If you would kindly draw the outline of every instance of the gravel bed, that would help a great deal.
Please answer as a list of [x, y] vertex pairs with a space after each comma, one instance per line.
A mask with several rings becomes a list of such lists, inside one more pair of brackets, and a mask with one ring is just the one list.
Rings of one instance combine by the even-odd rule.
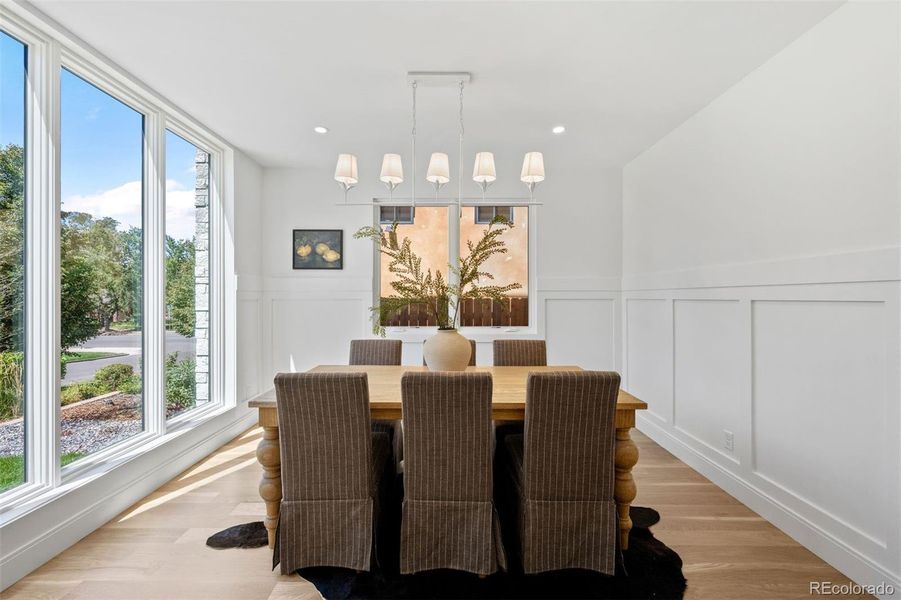
[[[141, 432], [143, 428], [140, 406], [140, 397], [126, 394], [119, 395], [69, 407], [61, 407], [61, 450], [63, 454], [74, 452], [85, 453], [96, 451]], [[19, 455], [23, 454], [23, 421], [0, 424], [0, 456]]]

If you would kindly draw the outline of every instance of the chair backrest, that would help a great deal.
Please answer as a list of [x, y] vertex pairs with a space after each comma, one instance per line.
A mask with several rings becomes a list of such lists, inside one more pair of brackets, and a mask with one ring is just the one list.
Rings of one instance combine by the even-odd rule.
[[374, 339], [351, 340], [349, 361], [349, 365], [390, 365], [399, 366], [402, 362], [402, 340]]
[[[476, 342], [470, 339], [469, 341], [471, 348], [471, 354], [469, 363], [469, 366], [476, 366]], [[427, 364], [425, 359], [423, 356], [423, 365]]]
[[546, 344], [545, 340], [494, 340], [493, 345], [493, 351], [494, 355], [493, 362], [495, 366], [547, 366]]
[[491, 418], [492, 378], [488, 373], [410, 372], [402, 376], [402, 403], [404, 434], [404, 497], [413, 500], [464, 501], [492, 501], [492, 435]]
[[276, 375], [275, 382], [279, 423], [283, 496], [285, 500], [317, 500], [367, 498], [371, 496], [371, 442], [368, 382], [366, 373], [284, 373]]
[[615, 413], [620, 378], [616, 372], [576, 371], [563, 372], [531, 373], [528, 378], [524, 438], [524, 495], [531, 500], [613, 500], [614, 477]]

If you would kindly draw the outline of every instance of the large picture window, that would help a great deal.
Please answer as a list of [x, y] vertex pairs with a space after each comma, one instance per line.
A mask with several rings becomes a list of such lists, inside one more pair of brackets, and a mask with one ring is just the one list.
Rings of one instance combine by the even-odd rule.
[[60, 433], [61, 461], [64, 465], [143, 431], [143, 156], [144, 116], [66, 69], [62, 69], [60, 90], [61, 122], [61, 178], [60, 268], [61, 274], [60, 335], [62, 372], [60, 396]]
[[26, 476], [25, 420], [27, 416], [25, 404], [25, 146], [25, 124], [26, 46], [12, 37], [0, 31], [0, 493], [24, 483]]
[[103, 470], [114, 469], [143, 452], [176, 439], [189, 440], [189, 429], [223, 414], [216, 408], [235, 406], [235, 371], [223, 368], [234, 353], [234, 339], [226, 335], [226, 322], [235, 320], [235, 297], [224, 293], [225, 273], [233, 272], [233, 242], [224, 229], [230, 198], [232, 167], [229, 146], [186, 114], [90, 50], [79, 45], [25, 5], [0, 6], [0, 240], [0, 521], [19, 518], [18, 508], [54, 501], [60, 492], [94, 481]]
[[[529, 326], [529, 211], [527, 206], [478, 207], [464, 206], [457, 225], [449, 220], [449, 208], [445, 206], [417, 206], [415, 211], [408, 207], [380, 206], [377, 220], [383, 228], [397, 227], [398, 238], [409, 238], [416, 253], [422, 260], [421, 270], [440, 271], [446, 278], [456, 250], [451, 240], [456, 240], [461, 254], [466, 256], [468, 240], [476, 243], [496, 216], [504, 217], [514, 226], [502, 236], [509, 252], [491, 258], [485, 265], [484, 270], [493, 276], [492, 284], [501, 285], [519, 283], [522, 288], [510, 292], [502, 304], [488, 299], [466, 299], [460, 306], [460, 327], [494, 327]], [[380, 325], [387, 326], [417, 327], [438, 325], [424, 307], [410, 306]], [[380, 253], [379, 264], [379, 288], [382, 299], [394, 293], [391, 284], [396, 279], [389, 269], [390, 258]], [[460, 227], [453, 237], [450, 232], [452, 227]]]

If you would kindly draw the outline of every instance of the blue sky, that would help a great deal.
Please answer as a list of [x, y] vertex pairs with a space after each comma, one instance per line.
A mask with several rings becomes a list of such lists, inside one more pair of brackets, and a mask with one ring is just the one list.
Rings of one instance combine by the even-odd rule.
[[[119, 221], [122, 228], [141, 225], [141, 192], [143, 119], [141, 114], [65, 69], [61, 72], [61, 193], [63, 210], [88, 212], [96, 217], [112, 217]], [[194, 146], [171, 132], [166, 131], [167, 195], [167, 232], [177, 238], [191, 238], [193, 233]], [[24, 105], [25, 47], [19, 42], [0, 31], [0, 145], [22, 144], [24, 137]]]

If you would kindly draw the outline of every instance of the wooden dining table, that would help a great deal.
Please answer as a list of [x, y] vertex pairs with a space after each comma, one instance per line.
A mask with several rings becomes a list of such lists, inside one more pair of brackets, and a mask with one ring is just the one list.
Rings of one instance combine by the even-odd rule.
[[[639, 459], [638, 449], [629, 434], [635, 423], [635, 411], [647, 409], [647, 404], [620, 388], [615, 415], [615, 468], [614, 497], [617, 508], [621, 547], [626, 549], [632, 522], [629, 515], [630, 506], [637, 490], [632, 474], [632, 469]], [[258, 410], [263, 436], [258, 446], [256, 456], [263, 470], [258, 492], [265, 503], [266, 511], [264, 523], [268, 533], [269, 546], [273, 548], [278, 521], [282, 491], [276, 391], [272, 389], [250, 400], [249, 406]], [[309, 372], [366, 372], [368, 377], [370, 411], [372, 420], [401, 420], [401, 378], [404, 372], [428, 370], [422, 366], [371, 366], [321, 365], [313, 368]], [[525, 417], [526, 391], [528, 374], [534, 372], [582, 370], [576, 366], [553, 366], [531, 367], [468, 367], [466, 371], [491, 373], [493, 380], [492, 415], [495, 421], [523, 421]]]

